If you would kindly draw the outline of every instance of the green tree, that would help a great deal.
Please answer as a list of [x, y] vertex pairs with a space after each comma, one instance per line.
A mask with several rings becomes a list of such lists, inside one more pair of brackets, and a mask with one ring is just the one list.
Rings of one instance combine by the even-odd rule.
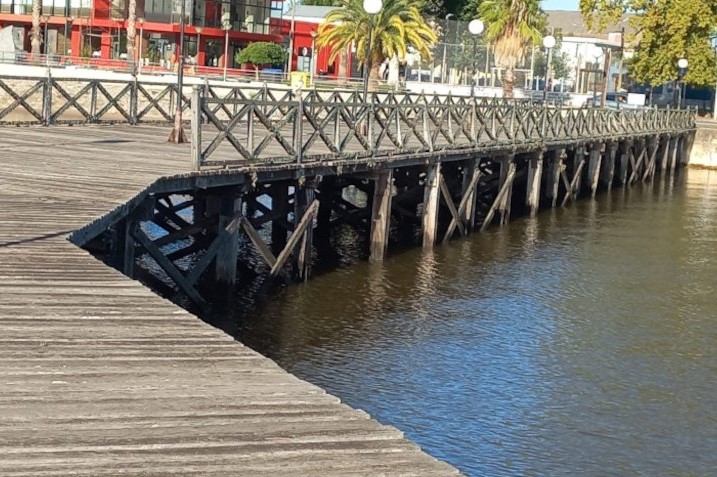
[[251, 64], [254, 68], [257, 81], [259, 78], [259, 67], [265, 65], [283, 65], [287, 58], [287, 53], [283, 47], [275, 43], [265, 42], [256, 42], [250, 44], [239, 52], [235, 59], [240, 63], [244, 63]]
[[638, 45], [634, 57], [628, 64], [628, 71], [636, 81], [660, 85], [676, 79], [678, 75], [677, 61], [682, 57], [688, 59], [689, 67], [685, 80], [689, 84], [700, 86], [713, 85], [717, 77], [714, 52], [709, 38], [717, 31], [717, 2], [713, 0], [580, 0], [580, 7], [587, 25], [597, 31], [604, 30], [608, 25], [617, 23], [626, 12], [635, 14], [629, 20], [637, 33], [635, 39]]
[[[418, 7], [410, 0], [385, 0], [381, 12], [371, 16], [363, 10], [363, 0], [341, 0], [340, 8], [329, 13], [320, 27], [317, 42], [318, 47], [331, 47], [331, 55], [329, 61], [333, 61], [337, 55], [349, 48], [352, 44], [356, 46], [356, 56], [360, 63], [369, 68], [369, 89], [375, 91], [379, 76], [379, 66], [384, 59], [396, 56], [401, 60], [405, 58], [409, 45], [420, 53], [422, 58], [430, 58], [432, 47], [437, 40], [437, 36], [421, 14]], [[368, 59], [366, 53], [369, 33], [372, 39]]]
[[539, 44], [541, 40], [541, 33], [546, 23], [545, 15], [540, 6], [539, 0], [486, 0], [480, 3], [478, 10], [479, 17], [486, 23], [485, 35], [493, 48], [496, 65], [506, 70], [503, 77], [503, 96], [512, 99], [515, 80], [514, 70], [524, 57], [527, 47], [535, 44]]

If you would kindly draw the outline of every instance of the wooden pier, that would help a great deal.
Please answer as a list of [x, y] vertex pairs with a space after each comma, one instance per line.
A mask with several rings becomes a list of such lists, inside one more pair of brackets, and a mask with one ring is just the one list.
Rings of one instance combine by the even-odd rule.
[[[212, 475], [452, 475], [456, 470], [424, 454], [393, 428], [383, 426], [300, 380], [129, 278], [137, 278], [165, 297], [201, 310], [212, 307], [206, 292], [221, 284], [230, 288], [237, 279], [302, 281], [310, 277], [313, 258], [336, 226], [351, 226], [368, 238], [367, 259], [381, 262], [401, 235], [427, 248], [489, 226], [506, 224], [517, 211], [532, 214], [616, 187], [654, 181], [657, 173], [670, 174], [689, 156], [695, 116], [687, 111], [573, 109], [529, 102], [398, 94], [374, 95], [366, 105], [352, 92], [304, 92], [200, 88], [185, 92], [192, 145], [167, 145], [168, 128], [141, 123], [154, 112], [163, 118], [172, 85], [157, 87], [157, 97], [149, 85], [116, 85], [116, 94], [96, 81], [71, 87], [48, 78], [26, 84], [0, 112], [0, 123], [20, 116], [37, 125], [118, 122], [124, 125], [0, 129], [3, 154], [0, 169], [0, 326], [3, 332], [0, 401], [0, 474], [43, 475], [133, 473], [151, 475], [174, 473]], [[354, 201], [346, 191], [353, 190], [363, 198]]]
[[166, 144], [167, 127], [114, 127], [0, 129], [3, 147], [0, 174], [0, 475], [24, 476], [53, 475], [230, 475], [234, 476], [379, 475], [454, 475], [458, 471], [422, 452], [393, 427], [383, 426], [320, 389], [283, 371], [277, 365], [103, 263], [68, 241], [66, 236], [112, 210], [117, 210], [162, 176], [187, 180], [188, 152], [186, 147]]

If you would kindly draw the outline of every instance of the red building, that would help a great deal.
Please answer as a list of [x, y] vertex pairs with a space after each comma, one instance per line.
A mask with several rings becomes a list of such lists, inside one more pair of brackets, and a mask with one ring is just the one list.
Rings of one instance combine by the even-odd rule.
[[[339, 55], [330, 63], [331, 47], [319, 48], [315, 46], [315, 37], [321, 24], [330, 11], [336, 7], [313, 6], [297, 5], [294, 10], [285, 13], [281, 21], [281, 33], [288, 38], [290, 36], [292, 20], [294, 24], [294, 44], [292, 54], [292, 71], [303, 71], [310, 72], [312, 59], [316, 53], [315, 74], [333, 77], [338, 77], [340, 73], [340, 62], [343, 55]], [[356, 65], [355, 55], [351, 52], [347, 52], [343, 56], [346, 62], [346, 72], [349, 77], [356, 77], [361, 75], [352, 67]]]
[[[259, 41], [284, 42], [281, 30], [282, 1], [270, 0], [186, 0], [186, 21], [184, 55], [191, 58], [197, 65], [222, 67], [228, 59], [227, 67], [239, 67], [234, 61], [235, 53], [249, 43]], [[129, 0], [43, 0], [42, 15], [43, 53], [106, 59], [126, 59], [127, 43], [127, 12]], [[180, 3], [176, 0], [137, 0], [137, 55], [144, 63], [165, 64], [176, 59], [179, 40]], [[21, 44], [23, 50], [30, 51], [30, 38], [32, 2], [25, 0], [0, 0], [0, 28], [13, 27], [17, 43]], [[224, 54], [227, 37], [229, 45], [227, 59]]]

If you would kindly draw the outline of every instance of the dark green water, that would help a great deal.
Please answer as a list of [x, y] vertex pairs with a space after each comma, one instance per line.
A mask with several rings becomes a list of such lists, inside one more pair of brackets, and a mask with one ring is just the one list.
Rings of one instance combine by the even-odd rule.
[[708, 476], [717, 472], [717, 175], [694, 170], [685, 178], [622, 190], [563, 209], [542, 212], [536, 219], [514, 220], [509, 227], [478, 234], [426, 254], [418, 249], [391, 256], [384, 265], [359, 264], [319, 276], [306, 285], [286, 288], [243, 325], [238, 337], [299, 376], [321, 386], [384, 423], [398, 427], [433, 456], [446, 460], [470, 476], [533, 475], [591, 475]]

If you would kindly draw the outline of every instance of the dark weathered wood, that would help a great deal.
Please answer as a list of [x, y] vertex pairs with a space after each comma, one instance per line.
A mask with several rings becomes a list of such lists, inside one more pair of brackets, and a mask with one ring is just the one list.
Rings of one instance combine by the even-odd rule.
[[552, 208], [556, 207], [559, 195], [559, 189], [561, 177], [566, 167], [564, 162], [567, 157], [565, 149], [561, 148], [554, 151], [551, 160], [551, 172], [549, 176], [550, 183], [548, 183], [547, 190], [552, 203]]
[[613, 185], [616, 167], [618, 143], [614, 142], [611, 142], [606, 145], [605, 155], [602, 164], [602, 170], [600, 176], [600, 183], [609, 191], [611, 190]]
[[433, 247], [436, 241], [438, 221], [439, 203], [440, 199], [439, 186], [441, 179], [441, 166], [439, 162], [428, 166], [424, 190], [422, 229], [423, 241], [423, 248], [429, 249]]
[[603, 145], [600, 143], [593, 143], [589, 153], [588, 176], [590, 180], [590, 184], [591, 198], [596, 196], [599, 183], [599, 177], [601, 169], [602, 155], [601, 149]]
[[464, 230], [467, 229], [470, 223], [475, 220], [475, 214], [467, 215], [466, 210], [470, 207], [474, 207], [475, 201], [475, 191], [481, 176], [481, 172], [475, 168], [470, 182], [464, 189], [464, 193], [457, 210], [457, 216], [453, 216], [445, 233], [443, 241], [444, 244], [449, 242], [461, 220], [465, 221]]
[[387, 169], [376, 173], [372, 210], [370, 238], [370, 261], [377, 262], [383, 261], [387, 250], [391, 211], [393, 180], [393, 169]]
[[303, 237], [305, 231], [312, 223], [319, 206], [319, 202], [315, 199], [307, 208], [287, 242], [287, 244], [277, 257], [276, 262], [269, 273], [273, 276], [276, 276], [284, 265], [299, 242]]
[[228, 225], [231, 221], [235, 221], [237, 216], [241, 214], [242, 201], [232, 192], [224, 192], [221, 197], [219, 228], [220, 235], [228, 232], [230, 235], [223, 240], [217, 251], [215, 266], [215, 275], [217, 282], [232, 285], [236, 282], [238, 251], [238, 227], [232, 227], [230, 231]]
[[[567, 204], [569, 200], [577, 200], [582, 171], [585, 165], [586, 161], [582, 154], [580, 154], [580, 161], [576, 169], [573, 177], [570, 183], [567, 184], [566, 191], [562, 204], [563, 208]], [[567, 182], [567, 175], [563, 175], [563, 179]]]
[[461, 204], [465, 199], [466, 203], [462, 215], [462, 219], [468, 232], [473, 232], [475, 225], [475, 221], [477, 202], [478, 197], [476, 191], [477, 186], [481, 173], [479, 167], [479, 161], [476, 159], [468, 159], [465, 164], [465, 169], [463, 178], [462, 199]]
[[461, 235], [466, 235], [466, 230], [464, 225], [462, 221], [462, 215], [455, 206], [451, 193], [447, 185], [443, 176], [441, 176], [439, 184], [439, 188], [442, 196], [448, 208], [452, 218], [452, 222], [455, 221]]
[[529, 166], [527, 185], [526, 204], [530, 211], [531, 216], [535, 216], [539, 210], [540, 200], [541, 182], [543, 171], [543, 153], [540, 151], [531, 157], [528, 162], [528, 168]]
[[497, 209], [500, 215], [500, 225], [506, 225], [509, 223], [511, 210], [512, 196], [512, 189], [513, 181], [515, 177], [515, 172], [511, 176], [511, 171], [516, 171], [516, 166], [513, 155], [500, 157], [500, 180], [501, 188], [507, 184], [507, 190], [503, 195], [502, 200]]
[[504, 202], [504, 196], [510, 193], [511, 187], [516, 174], [515, 164], [511, 161], [509, 164], [513, 167], [508, 168], [507, 176], [504, 179], [501, 187], [492, 205], [487, 214], [481, 227], [481, 231], [486, 230], [491, 223], [496, 212]]
[[309, 277], [312, 263], [313, 235], [313, 221], [318, 213], [318, 207], [320, 207], [320, 202], [315, 200], [315, 191], [313, 183], [306, 183], [302, 185], [297, 184], [295, 191], [295, 218], [302, 217], [310, 204], [317, 202], [317, 208], [313, 216], [309, 225], [304, 230], [303, 234], [296, 258], [296, 269], [299, 280], [307, 281]]

